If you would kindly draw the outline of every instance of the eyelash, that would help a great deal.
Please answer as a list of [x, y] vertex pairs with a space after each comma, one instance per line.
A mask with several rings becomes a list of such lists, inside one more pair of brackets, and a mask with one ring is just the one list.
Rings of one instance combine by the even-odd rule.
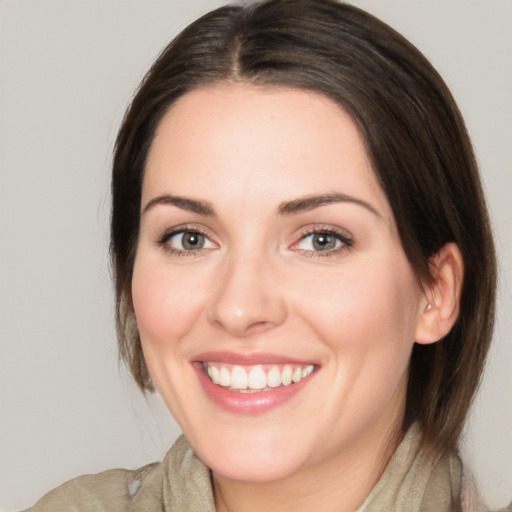
[[168, 243], [172, 237], [181, 234], [197, 234], [205, 237], [205, 239], [211, 242], [210, 237], [207, 233], [195, 227], [184, 225], [165, 232], [157, 241], [157, 245], [162, 247], [167, 252], [174, 256], [182, 258], [196, 256], [200, 254], [203, 250], [203, 248], [195, 250], [187, 250], [177, 249], [173, 247]]
[[[299, 240], [292, 245], [292, 249], [298, 252], [303, 256], [310, 258], [326, 258], [338, 256], [341, 253], [353, 247], [353, 239], [344, 231], [328, 226], [306, 227], [299, 235]], [[204, 231], [196, 227], [188, 226], [181, 226], [165, 232], [157, 241], [157, 245], [161, 247], [170, 254], [181, 258], [197, 256], [203, 252], [204, 248], [192, 250], [177, 249], [168, 244], [172, 237], [181, 234], [197, 234], [203, 236], [211, 243], [210, 236]], [[301, 249], [296, 247], [308, 237], [314, 235], [322, 235], [334, 237], [341, 245], [335, 249], [322, 251], [308, 250]]]
[[[347, 251], [353, 247], [353, 240], [347, 232], [330, 226], [316, 226], [306, 228], [300, 233], [298, 241], [294, 243], [292, 247], [306, 257], [313, 258], [327, 258], [339, 256], [343, 252]], [[341, 243], [340, 246], [332, 250], [321, 251], [305, 250], [296, 247], [308, 237], [313, 235], [320, 235], [331, 236]]]

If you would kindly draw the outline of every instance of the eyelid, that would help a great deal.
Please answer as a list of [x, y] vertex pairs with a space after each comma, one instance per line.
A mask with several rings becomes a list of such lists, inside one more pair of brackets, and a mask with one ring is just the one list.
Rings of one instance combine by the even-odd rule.
[[[196, 235], [203, 238], [207, 246], [200, 247], [196, 250], [210, 249], [215, 247], [215, 244], [204, 234], [196, 231], [186, 230], [181, 230], [176, 232], [175, 232], [166, 237], [166, 242], [171, 242], [175, 238], [179, 239], [180, 236], [182, 245], [186, 235]], [[176, 249], [179, 250], [183, 250], [186, 252], [194, 252], [194, 249]]]
[[158, 238], [158, 242], [163, 242], [167, 240], [173, 236], [180, 233], [188, 232], [193, 233], [197, 233], [203, 235], [209, 239], [211, 239], [211, 235], [205, 230], [192, 225], [182, 225], [165, 230]]
[[[299, 229], [294, 236], [295, 241], [290, 245], [290, 249], [303, 254], [308, 257], [318, 257], [323, 258], [336, 255], [349, 249], [353, 246], [353, 236], [346, 230], [337, 226], [322, 224], [317, 225], [311, 224]], [[197, 233], [206, 237], [209, 242], [218, 248], [219, 244], [215, 237], [210, 230], [202, 226], [195, 224], [183, 224], [164, 230], [163, 233], [156, 237], [155, 244], [166, 251], [174, 255], [186, 257], [208, 252], [213, 249], [212, 247], [202, 248], [195, 250], [176, 249], [167, 243], [174, 235], [186, 232]], [[341, 246], [331, 250], [322, 251], [301, 249], [298, 245], [307, 237], [316, 234], [327, 234], [335, 237], [341, 242]]]
[[[296, 241], [292, 244], [290, 248], [298, 252], [302, 252], [304, 256], [313, 257], [320, 257], [320, 258], [338, 255], [340, 253], [350, 249], [354, 243], [352, 235], [347, 231], [339, 227], [331, 225], [309, 225], [300, 229], [296, 236]], [[341, 246], [332, 250], [321, 251], [307, 250], [299, 248], [298, 245], [309, 236], [316, 234], [325, 234], [334, 236], [341, 241]]]
[[203, 236], [212, 244], [218, 248], [218, 244], [215, 240], [215, 238], [208, 229], [192, 224], [185, 224], [173, 227], [166, 230], [156, 238], [155, 243], [169, 253], [180, 256], [191, 256], [207, 252], [213, 249], [212, 247], [202, 248], [195, 250], [187, 250], [177, 249], [169, 245], [168, 242], [172, 237], [182, 233], [196, 233]]

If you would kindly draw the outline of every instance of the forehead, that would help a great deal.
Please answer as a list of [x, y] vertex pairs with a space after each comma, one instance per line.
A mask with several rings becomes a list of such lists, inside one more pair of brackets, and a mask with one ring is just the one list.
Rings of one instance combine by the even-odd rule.
[[196, 89], [182, 96], [165, 115], [158, 128], [148, 157], [143, 193], [143, 202], [160, 193], [184, 193], [210, 197], [214, 193], [231, 194], [233, 201], [253, 199], [262, 195], [269, 200], [281, 201], [284, 195], [298, 195], [333, 192], [355, 195], [364, 200], [370, 201], [381, 211], [389, 213], [389, 205], [376, 179], [368, 158], [364, 142], [354, 121], [337, 103], [318, 93], [290, 88], [258, 87], [245, 84], [223, 84]]

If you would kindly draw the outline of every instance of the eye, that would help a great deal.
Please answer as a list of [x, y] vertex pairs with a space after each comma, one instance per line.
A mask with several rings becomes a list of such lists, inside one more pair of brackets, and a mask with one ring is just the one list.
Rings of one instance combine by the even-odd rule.
[[352, 246], [352, 240], [346, 235], [331, 229], [322, 229], [307, 232], [303, 234], [299, 242], [295, 244], [294, 248], [309, 254], [321, 256], [319, 253], [325, 253], [326, 256], [337, 253]]
[[328, 233], [311, 233], [303, 238], [297, 245], [297, 248], [304, 250], [311, 251], [330, 251], [334, 250], [338, 248], [342, 245], [342, 242], [337, 235]]
[[215, 244], [204, 234], [198, 231], [192, 230], [181, 230], [179, 231], [174, 231], [165, 235], [160, 242], [172, 251], [179, 252], [193, 252], [205, 249], [215, 248]]

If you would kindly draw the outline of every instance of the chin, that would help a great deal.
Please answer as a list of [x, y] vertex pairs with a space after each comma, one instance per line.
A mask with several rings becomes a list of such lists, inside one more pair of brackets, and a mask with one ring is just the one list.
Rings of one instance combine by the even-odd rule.
[[301, 466], [300, 462], [292, 458], [288, 459], [280, 454], [277, 458], [275, 452], [270, 452], [263, 454], [259, 453], [256, 458], [252, 453], [244, 454], [227, 454], [224, 460], [215, 459], [211, 464], [207, 463], [213, 473], [225, 479], [248, 483], [270, 483], [286, 479], [299, 471]]
[[296, 440], [279, 432], [266, 432], [261, 430], [251, 433], [238, 428], [238, 432], [225, 436], [213, 436], [208, 439], [203, 438], [197, 446], [193, 446], [194, 450], [205, 464], [216, 474], [226, 479], [243, 482], [266, 483], [284, 479], [299, 471], [308, 457], [304, 444], [297, 445], [297, 441], [301, 441], [300, 437]]

